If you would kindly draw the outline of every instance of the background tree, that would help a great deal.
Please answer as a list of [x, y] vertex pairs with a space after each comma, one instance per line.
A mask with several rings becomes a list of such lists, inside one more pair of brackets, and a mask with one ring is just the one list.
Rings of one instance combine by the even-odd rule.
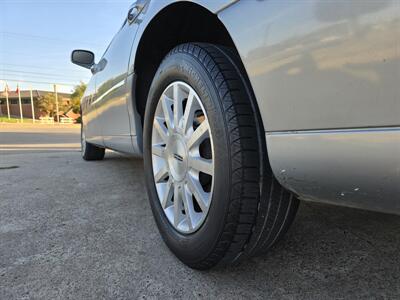
[[80, 83], [80, 84], [75, 86], [73, 91], [71, 95], [71, 103], [72, 109], [74, 113], [79, 113], [80, 111], [80, 102], [83, 95], [85, 91], [87, 86], [85, 83], [81, 82]]
[[[38, 103], [37, 107], [42, 111], [46, 112], [46, 115], [52, 117], [56, 116], [56, 103], [55, 94], [53, 93], [47, 93], [47, 94], [38, 98]], [[67, 106], [60, 101], [59, 102], [59, 112], [61, 113], [66, 111], [67, 107]]]

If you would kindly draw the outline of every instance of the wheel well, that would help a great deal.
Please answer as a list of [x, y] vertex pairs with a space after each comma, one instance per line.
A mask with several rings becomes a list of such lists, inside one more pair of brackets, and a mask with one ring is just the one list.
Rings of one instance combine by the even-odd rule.
[[153, 78], [162, 60], [169, 51], [179, 44], [190, 42], [204, 42], [222, 45], [230, 47], [236, 51], [234, 44], [230, 36], [225, 27], [216, 15], [199, 5], [189, 2], [181, 2], [172, 4], [161, 10], [153, 20], [148, 25], [143, 34], [138, 46], [135, 61], [135, 71], [137, 75], [136, 90], [135, 88], [136, 108], [143, 121], [145, 108], [148, 94]]

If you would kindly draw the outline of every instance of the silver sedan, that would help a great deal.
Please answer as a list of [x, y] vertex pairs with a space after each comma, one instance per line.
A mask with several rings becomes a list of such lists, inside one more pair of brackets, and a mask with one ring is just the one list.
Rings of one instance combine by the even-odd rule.
[[89, 69], [93, 74], [81, 103], [82, 115], [82, 155], [85, 160], [103, 160], [106, 148], [144, 158], [144, 169], [148, 194], [155, 219], [163, 239], [174, 254], [183, 262], [193, 268], [206, 269], [219, 264], [231, 264], [268, 251], [287, 231], [295, 216], [300, 200], [322, 202], [400, 214], [400, 6], [398, 1], [316, 0], [307, 1], [199, 0], [195, 1], [137, 0], [130, 7], [122, 26], [99, 61], [95, 63], [94, 53], [84, 50], [74, 50], [71, 62]]

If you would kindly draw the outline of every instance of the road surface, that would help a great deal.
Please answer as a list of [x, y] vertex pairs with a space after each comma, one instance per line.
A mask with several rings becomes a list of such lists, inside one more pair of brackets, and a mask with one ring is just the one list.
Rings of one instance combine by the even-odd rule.
[[286, 238], [267, 255], [255, 258], [235, 267], [217, 269], [205, 272], [194, 271], [186, 267], [171, 254], [161, 239], [154, 222], [145, 192], [141, 159], [128, 158], [110, 151], [103, 162], [85, 162], [79, 156], [79, 128], [40, 127], [32, 128], [0, 124], [0, 299], [98, 299], [167, 298], [276, 299], [383, 298], [400, 299], [400, 217], [396, 216], [318, 204], [302, 203], [295, 221]]

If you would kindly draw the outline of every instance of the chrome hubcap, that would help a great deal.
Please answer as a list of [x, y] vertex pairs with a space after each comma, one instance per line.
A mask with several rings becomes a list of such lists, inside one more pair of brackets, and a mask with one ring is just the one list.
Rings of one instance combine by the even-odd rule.
[[168, 168], [172, 177], [174, 181], [180, 182], [184, 180], [187, 172], [187, 159], [188, 155], [185, 142], [184, 137], [178, 134], [175, 134], [170, 137], [167, 145], [166, 146], [166, 157], [168, 164]]
[[152, 132], [152, 162], [154, 179], [160, 203], [168, 220], [177, 231], [184, 233], [191, 233], [197, 230], [204, 222], [208, 213], [212, 198], [214, 170], [214, 156], [211, 132], [205, 110], [201, 101], [193, 88], [183, 82], [174, 82], [165, 89], [156, 108]]

